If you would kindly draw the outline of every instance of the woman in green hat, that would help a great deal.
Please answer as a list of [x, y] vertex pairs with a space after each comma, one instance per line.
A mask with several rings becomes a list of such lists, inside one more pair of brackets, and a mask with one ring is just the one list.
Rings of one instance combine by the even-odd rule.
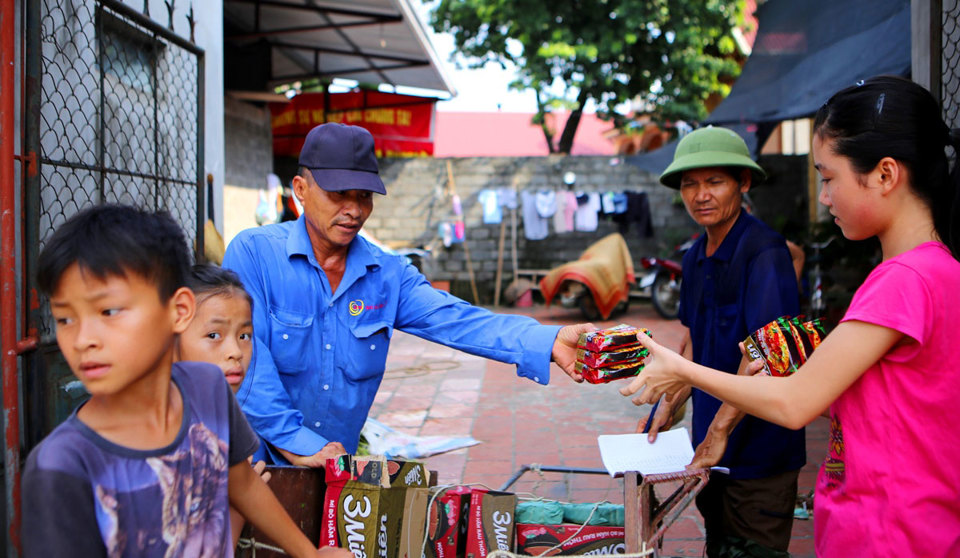
[[[748, 334], [781, 316], [799, 314], [798, 288], [791, 257], [783, 237], [742, 209], [743, 196], [756, 183], [766, 178], [764, 170], [751, 159], [745, 142], [732, 130], [709, 126], [686, 135], [678, 144], [673, 161], [660, 177], [661, 184], [679, 190], [688, 213], [705, 231], [684, 257], [679, 318], [687, 330], [680, 352], [693, 362], [734, 374], [746, 366], [737, 346]], [[806, 461], [804, 430], [791, 430], [742, 414], [701, 390], [693, 389], [693, 441], [697, 446], [696, 466], [717, 464], [730, 469], [729, 476], [715, 474], [696, 500], [705, 521], [708, 556], [786, 556], [791, 534], [798, 475]], [[659, 406], [650, 426], [651, 438], [669, 422], [674, 410], [692, 394], [689, 388]]]

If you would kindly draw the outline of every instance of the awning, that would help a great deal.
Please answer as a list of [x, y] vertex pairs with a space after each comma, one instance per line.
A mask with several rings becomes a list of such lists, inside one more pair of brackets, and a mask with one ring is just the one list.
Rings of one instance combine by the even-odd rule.
[[427, 35], [408, 0], [325, 1], [305, 0], [224, 0], [225, 81], [227, 89], [249, 91], [265, 90], [276, 85], [315, 78], [342, 78], [365, 83], [415, 87], [455, 95], [456, 91], [445, 76]]
[[[758, 31], [752, 51], [730, 93], [710, 115], [704, 123], [732, 128], [745, 139], [754, 158], [775, 128], [781, 121], [812, 116], [833, 93], [862, 79], [883, 74], [890, 74], [909, 77], [911, 64], [910, 0], [768, 0], [757, 9]], [[625, 158], [627, 162], [658, 175], [670, 164], [676, 147], [676, 140], [654, 151]]]
[[705, 122], [713, 124], [727, 124], [741, 122], [767, 123], [812, 116], [833, 93], [862, 79], [882, 74], [910, 77], [911, 62], [910, 0], [768, 0], [757, 9], [758, 33], [751, 53], [729, 95], [712, 113]]

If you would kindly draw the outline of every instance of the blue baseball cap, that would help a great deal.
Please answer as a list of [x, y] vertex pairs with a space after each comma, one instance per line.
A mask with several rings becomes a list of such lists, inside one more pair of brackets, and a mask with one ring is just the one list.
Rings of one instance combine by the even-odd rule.
[[374, 140], [370, 132], [361, 127], [336, 123], [324, 123], [313, 128], [307, 135], [299, 157], [299, 166], [309, 169], [318, 186], [327, 191], [367, 190], [386, 195], [386, 189], [378, 174], [379, 170], [374, 148]]

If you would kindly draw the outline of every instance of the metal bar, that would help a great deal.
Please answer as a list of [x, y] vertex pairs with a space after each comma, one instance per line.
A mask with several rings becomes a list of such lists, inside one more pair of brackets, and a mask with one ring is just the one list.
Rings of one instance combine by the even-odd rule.
[[[365, 60], [372, 70], [379, 74], [383, 81], [395, 87], [395, 83], [389, 79], [389, 78], [383, 70], [375, 67], [371, 59], [367, 54], [363, 53], [362, 49], [343, 31], [340, 29], [334, 29], [334, 33], [338, 35], [342, 41], [348, 45], [354, 52], [360, 53], [362, 58]], [[333, 22], [326, 13], [321, 13], [320, 16], [328, 22]], [[308, 4], [316, 6], [315, 0], [303, 0]]]
[[662, 524], [654, 534], [652, 540], [659, 541], [667, 530], [680, 516], [688, 505], [693, 502], [698, 493], [703, 489], [706, 481], [702, 479], [698, 479], [695, 483], [681, 489], [683, 492], [683, 496], [678, 503], [668, 510], [662, 510], [662, 513], [658, 515], [652, 523], [655, 526], [658, 521], [662, 520]]
[[[35, 269], [40, 247], [40, 226], [41, 205], [40, 184], [41, 174], [40, 148], [41, 64], [41, 2], [25, 2], [26, 16], [24, 30], [24, 108], [21, 120], [23, 135], [23, 152], [34, 160], [23, 173], [23, 249], [21, 262], [22, 284], [21, 308], [24, 313], [24, 334], [40, 339], [39, 327], [42, 322], [41, 304], [36, 283]], [[42, 357], [34, 351], [21, 359], [23, 382], [22, 414], [24, 418], [22, 446], [26, 449], [33, 447], [41, 438], [37, 433], [49, 402], [45, 401], [42, 395], [45, 391], [42, 386], [49, 379], [38, 371]]]
[[15, 112], [16, 4], [16, 0], [0, 0], [0, 264], [2, 279], [0, 294], [0, 344], [2, 348], [2, 374], [3, 400], [5, 509], [7, 514], [7, 556], [18, 557], [21, 549], [20, 538], [20, 444], [18, 362], [16, 350], [18, 322], [17, 303], [16, 248], [17, 234], [15, 174], [14, 170]]
[[286, 9], [312, 12], [320, 14], [332, 14], [365, 17], [373, 17], [395, 15], [382, 12], [334, 7], [300, 4], [294, 4], [273, 0], [224, 0], [224, 4], [252, 4], [274, 8]]
[[331, 47], [321, 47], [313, 45], [280, 41], [271, 41], [270, 46], [275, 47], [304, 50], [348, 56], [359, 57], [391, 61], [429, 64], [429, 60], [425, 60], [418, 58], [414, 58], [407, 56], [401, 56], [393, 54], [381, 54], [363, 53], [347, 49], [343, 49]]
[[159, 85], [158, 70], [160, 63], [159, 58], [161, 51], [159, 42], [155, 38], [151, 43], [153, 63], [151, 65], [152, 93], [153, 107], [153, 138], [154, 154], [153, 169], [158, 178], [154, 180], [153, 210], [159, 209], [160, 192], [161, 188], [160, 171], [160, 159], [159, 112], [159, 96], [158, 89]]
[[105, 134], [106, 106], [104, 48], [103, 17], [103, 4], [98, 4], [95, 18], [96, 38], [98, 47], [97, 58], [97, 65], [99, 74], [98, 89], [100, 97], [99, 104], [97, 150], [97, 161], [98, 165], [95, 170], [99, 172], [99, 198], [95, 203], [103, 203], [105, 199], [105, 161], [106, 157]]
[[524, 465], [512, 475], [508, 481], [500, 487], [500, 491], [505, 491], [509, 489], [523, 474], [530, 470], [530, 466]]
[[166, 41], [170, 42], [195, 54], [203, 53], [203, 49], [192, 43], [187, 39], [178, 35], [165, 27], [125, 4], [119, 0], [98, 0], [102, 6], [130, 20]]
[[911, 79], [917, 83], [927, 88], [939, 103], [942, 93], [941, 88], [942, 76], [941, 59], [942, 37], [942, 0], [911, 0]]
[[373, 69], [361, 67], [335, 71], [278, 76], [271, 79], [272, 83], [285, 83], [292, 81], [329, 76], [340, 76], [358, 73], [376, 71], [377, 74], [385, 71], [423, 66], [429, 65], [427, 62], [419, 63], [399, 64], [387, 66], [381, 66]]
[[195, 184], [195, 180], [177, 179], [156, 175], [106, 167], [98, 165], [89, 165], [65, 161], [59, 161], [43, 158], [40, 163], [54, 166], [63, 167], [78, 170], [87, 170], [97, 172], [103, 171], [108, 173], [147, 180], [161, 179], [178, 184], [191, 186]]
[[531, 464], [529, 465], [524, 465], [511, 476], [511, 478], [499, 489], [502, 491], [509, 489], [522, 475], [529, 471], [535, 471], [557, 473], [586, 474], [604, 475], [608, 474], [607, 470], [603, 469], [553, 466], [546, 466], [539, 464]]
[[242, 33], [226, 36], [223, 38], [226, 40], [243, 40], [263, 38], [280, 35], [319, 31], [336, 28], [357, 27], [387, 23], [402, 22], [402, 16], [377, 16], [376, 19], [368, 20], [326, 24], [294, 27], [280, 28], [256, 32]]
[[18, 341], [15, 348], [17, 354], [19, 355], [34, 351], [38, 348], [39, 340], [35, 337], [27, 337]]
[[197, 55], [197, 140], [196, 167], [196, 262], [205, 263], [204, 232], [205, 199], [204, 195], [205, 177], [204, 161], [205, 149], [205, 135], [204, 131], [205, 119], [205, 56], [202, 50]]

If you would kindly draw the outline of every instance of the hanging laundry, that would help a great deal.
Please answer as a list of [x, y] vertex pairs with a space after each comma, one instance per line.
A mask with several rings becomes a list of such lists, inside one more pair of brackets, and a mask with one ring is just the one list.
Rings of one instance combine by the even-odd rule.
[[[567, 191], [562, 190], [557, 192], [555, 197], [556, 207], [553, 217], [554, 232], [558, 234], [569, 232], [571, 229], [567, 227], [567, 222], [565, 213], [568, 201]], [[573, 204], [575, 205], [575, 198]]]
[[611, 191], [603, 193], [601, 198], [602, 210], [604, 214], [610, 215], [615, 213], [615, 203], [614, 201], [615, 193]]
[[653, 236], [653, 231], [649, 200], [646, 192], [626, 192], [627, 208], [625, 212], [614, 216], [614, 221], [618, 223], [619, 233], [625, 237], [629, 231], [631, 224], [635, 224], [637, 228], [637, 234], [641, 237], [648, 238]]
[[500, 200], [497, 190], [485, 189], [478, 193], [478, 200], [482, 206], [483, 214], [483, 223], [488, 224], [499, 224], [502, 220], [502, 210], [500, 204]]
[[441, 222], [438, 226], [438, 234], [442, 240], [444, 247], [450, 247], [453, 243], [453, 239], [454, 233], [452, 225], [448, 222]]
[[621, 192], [614, 193], [614, 214], [621, 214], [627, 212], [628, 200], [626, 192]]
[[585, 203], [581, 203], [581, 196], [578, 194], [578, 208], [575, 215], [575, 227], [576, 231], [592, 232], [597, 230], [598, 226], [598, 213], [601, 208], [601, 201], [599, 193], [595, 192], [585, 194], [586, 198]]
[[453, 214], [458, 217], [462, 215], [462, 206], [461, 201], [459, 195], [455, 194], [451, 197], [452, 202]]
[[529, 191], [524, 191], [521, 193], [522, 203], [522, 213], [525, 237], [529, 240], [540, 240], [548, 237], [548, 221], [539, 215], [536, 205], [537, 193]]
[[545, 219], [547, 219], [553, 216], [556, 210], [556, 193], [552, 190], [541, 190], [536, 193], [536, 205], [538, 214]]
[[497, 193], [502, 207], [509, 209], [518, 209], [517, 191], [512, 188], [502, 187], [497, 189]]
[[465, 225], [463, 220], [458, 220], [454, 222], [454, 232], [453, 234], [454, 242], [459, 243], [463, 242], [465, 239]]
[[567, 200], [564, 210], [565, 231], [571, 232], [575, 230], [575, 214], [578, 208], [578, 196], [571, 191], [565, 191], [564, 194]]

